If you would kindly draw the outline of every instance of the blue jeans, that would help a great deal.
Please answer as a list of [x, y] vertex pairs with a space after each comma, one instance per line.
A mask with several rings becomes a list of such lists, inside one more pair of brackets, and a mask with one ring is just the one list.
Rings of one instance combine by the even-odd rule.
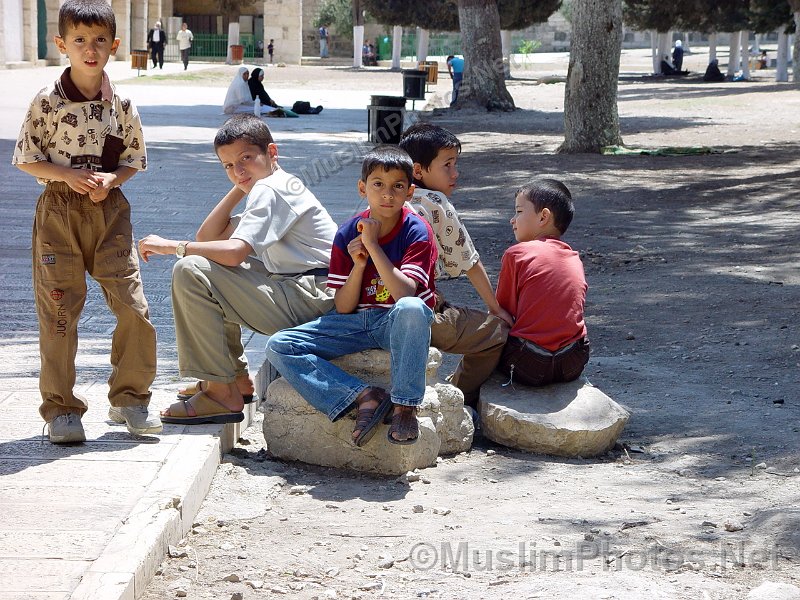
[[463, 78], [463, 73], [454, 73], [452, 82], [453, 86], [452, 96], [450, 105], [452, 106], [456, 103], [459, 91]]
[[368, 349], [379, 348], [389, 351], [391, 356], [391, 399], [394, 404], [418, 407], [425, 393], [425, 377], [433, 311], [417, 297], [401, 298], [391, 309], [374, 308], [346, 314], [331, 312], [303, 325], [280, 331], [272, 336], [266, 346], [266, 357], [278, 371], [311, 405], [334, 421], [350, 409], [359, 393], [369, 386], [357, 377], [351, 375], [329, 362], [333, 358]]

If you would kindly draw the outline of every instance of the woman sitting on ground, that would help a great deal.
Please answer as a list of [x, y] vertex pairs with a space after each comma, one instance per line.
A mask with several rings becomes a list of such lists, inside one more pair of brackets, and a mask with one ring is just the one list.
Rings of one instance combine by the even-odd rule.
[[232, 114], [238, 112], [252, 111], [253, 107], [253, 103], [248, 86], [249, 71], [246, 67], [241, 66], [229, 87], [223, 105], [223, 112], [226, 114]]
[[275, 108], [280, 108], [275, 101], [270, 98], [263, 85], [264, 73], [263, 69], [259, 68], [254, 68], [247, 83], [249, 90], [250, 96], [253, 101], [258, 97], [262, 106], [269, 106]]

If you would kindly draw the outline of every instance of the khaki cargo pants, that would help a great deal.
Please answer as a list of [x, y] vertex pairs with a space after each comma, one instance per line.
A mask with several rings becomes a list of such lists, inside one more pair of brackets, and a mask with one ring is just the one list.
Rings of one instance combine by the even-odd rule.
[[113, 189], [104, 201], [95, 204], [86, 196], [73, 191], [64, 183], [54, 182], [47, 185], [37, 203], [32, 242], [34, 292], [38, 318], [41, 365], [39, 384], [42, 400], [39, 412], [46, 421], [68, 412], [84, 413], [88, 409], [86, 401], [72, 393], [76, 379], [75, 360], [78, 344], [78, 322], [85, 303], [87, 288], [85, 274], [89, 273], [99, 284], [107, 303], [117, 320], [112, 340], [110, 361], [113, 369], [109, 378], [109, 399], [112, 406], [148, 405], [150, 398], [150, 386], [156, 374], [156, 333], [149, 319], [148, 307], [143, 291], [138, 258], [133, 239], [129, 205], [120, 188]]
[[476, 407], [481, 386], [491, 375], [499, 363], [510, 328], [502, 319], [484, 311], [450, 305], [437, 291], [437, 303], [431, 329], [431, 340], [430, 345], [444, 352], [464, 355], [449, 380], [464, 393], [466, 405]]
[[180, 374], [185, 377], [231, 384], [236, 377], [249, 373], [241, 340], [241, 326], [266, 335], [310, 321], [333, 309], [332, 291], [326, 288], [327, 276], [299, 275], [281, 275], [268, 272], [261, 261], [250, 258], [238, 266], [228, 267], [197, 255], [191, 255], [177, 261], [173, 269], [172, 282], [172, 300]]

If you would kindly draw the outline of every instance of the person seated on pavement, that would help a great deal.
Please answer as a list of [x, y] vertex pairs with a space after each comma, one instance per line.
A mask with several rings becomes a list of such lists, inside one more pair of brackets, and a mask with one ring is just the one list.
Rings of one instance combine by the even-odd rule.
[[574, 206], [570, 192], [563, 183], [552, 179], [541, 179], [521, 187], [515, 195], [514, 215], [510, 221], [517, 243], [506, 250], [503, 256], [497, 289], [497, 301], [515, 318], [498, 369], [510, 378], [508, 382], [534, 386], [571, 381], [579, 377], [588, 361], [590, 350], [584, 318], [584, 307], [587, 285], [580, 256], [561, 240], [573, 218]]
[[273, 100], [271, 98], [264, 88], [263, 81], [265, 75], [263, 69], [259, 68], [255, 68], [251, 73], [247, 82], [251, 98], [254, 102], [258, 98], [262, 106], [268, 106], [274, 108], [280, 108], [280, 106]]
[[[139, 253], [147, 263], [154, 255], [177, 255], [172, 277], [172, 300], [180, 375], [199, 379], [193, 387], [181, 391], [179, 400], [162, 413], [162, 422], [184, 424], [242, 422], [244, 402], [254, 397], [241, 339], [241, 326], [265, 335], [315, 319], [333, 308], [333, 293], [326, 288], [327, 269], [336, 225], [322, 205], [297, 177], [280, 169], [278, 149], [265, 122], [250, 113], [230, 117], [216, 134], [213, 147], [233, 187], [211, 211], [196, 233], [196, 241], [167, 239], [152, 234], [139, 241]], [[235, 216], [233, 211], [246, 195], [243, 211]]]
[[237, 112], [249, 112], [253, 110], [254, 104], [248, 83], [249, 77], [249, 70], [244, 66], [240, 66], [236, 74], [227, 91], [223, 104], [223, 112], [226, 114], [233, 114]]
[[[416, 411], [425, 393], [426, 368], [435, 295], [434, 271], [437, 255], [433, 233], [429, 225], [404, 204], [413, 194], [413, 163], [405, 152], [393, 146], [378, 146], [365, 156], [358, 185], [359, 195], [367, 200], [368, 209], [345, 222], [337, 231], [331, 255], [328, 286], [334, 289], [336, 310], [306, 324], [279, 332], [271, 337], [266, 346], [267, 359], [295, 389], [315, 408], [335, 421], [355, 407], [358, 413], [351, 439], [356, 446], [363, 446], [371, 439], [378, 425], [392, 412], [387, 438], [390, 443], [406, 445], [416, 442], [419, 432]], [[372, 348], [381, 348], [391, 353], [391, 392], [367, 384], [329, 362], [333, 358]]]

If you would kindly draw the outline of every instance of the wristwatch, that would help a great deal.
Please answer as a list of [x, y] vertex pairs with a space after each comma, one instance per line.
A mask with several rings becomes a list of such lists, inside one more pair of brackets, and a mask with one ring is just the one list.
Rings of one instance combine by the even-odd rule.
[[178, 258], [182, 258], [185, 256], [186, 252], [186, 248], [189, 242], [187, 241], [182, 241], [177, 245], [175, 254]]

